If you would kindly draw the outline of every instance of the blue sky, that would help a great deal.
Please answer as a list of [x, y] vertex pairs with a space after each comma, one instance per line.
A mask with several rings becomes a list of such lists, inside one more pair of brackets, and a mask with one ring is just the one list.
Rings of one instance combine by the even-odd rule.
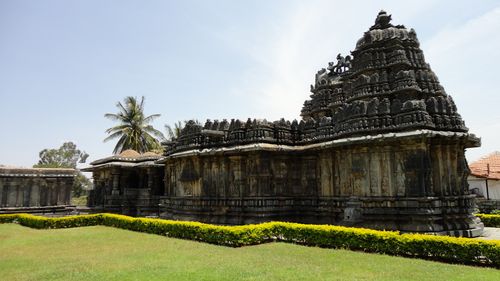
[[403, 24], [416, 30], [427, 61], [438, 76], [447, 93], [452, 95], [470, 131], [482, 137], [483, 147], [468, 150], [469, 162], [500, 148], [500, 101], [498, 69], [500, 62], [500, 1], [348, 1], [126, 1], [28, 1], [0, 0], [0, 129], [0, 165], [31, 166], [37, 162], [40, 149], [58, 147], [65, 141], [73, 141], [90, 155], [90, 161], [110, 155], [115, 143], [103, 143], [106, 129], [114, 124], [103, 117], [104, 113], [116, 111], [115, 104], [126, 96], [146, 96], [146, 114], [162, 113], [154, 125], [159, 128], [179, 120], [237, 118], [298, 119], [302, 103], [309, 95], [309, 87], [317, 70], [327, 65], [339, 52], [346, 53], [354, 49], [356, 42], [372, 24], [379, 10], [384, 9], [393, 15], [393, 24]]

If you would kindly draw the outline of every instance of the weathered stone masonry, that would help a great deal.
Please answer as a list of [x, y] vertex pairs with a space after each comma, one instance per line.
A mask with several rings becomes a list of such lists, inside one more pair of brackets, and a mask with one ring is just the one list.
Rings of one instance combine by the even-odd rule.
[[[167, 198], [161, 199], [164, 210], [163, 215], [170, 218], [200, 220], [221, 223], [239, 224], [270, 220], [279, 220], [322, 223], [337, 223], [354, 224], [377, 228], [438, 232], [450, 230], [448, 226], [468, 228], [467, 222], [473, 224], [475, 220], [471, 213], [473, 206], [472, 196], [468, 195], [463, 181], [467, 173], [463, 151], [456, 148], [465, 145], [467, 134], [426, 131], [415, 131], [407, 134], [402, 133], [334, 140], [317, 144], [302, 146], [293, 146], [266, 144], [243, 145], [232, 148], [192, 150], [179, 153], [166, 158], [165, 183]], [[355, 215], [346, 216], [346, 208]]]
[[71, 204], [71, 190], [75, 175], [75, 169], [54, 169], [32, 168], [10, 168], [2, 167], [0, 170], [0, 213], [25, 212], [43, 213], [66, 212], [70, 212], [65, 208]]
[[193, 121], [187, 123], [178, 139], [165, 143], [166, 154], [155, 163], [164, 165], [164, 189], [163, 194], [153, 197], [161, 217], [195, 220], [226, 224], [240, 224], [274, 220], [355, 225], [383, 229], [469, 236], [478, 236], [482, 229], [482, 223], [472, 215], [474, 200], [467, 187], [468, 166], [464, 154], [465, 148], [480, 146], [480, 140], [468, 132], [451, 97], [445, 91], [425, 60], [415, 32], [402, 26], [392, 26], [389, 15], [381, 11], [373, 25], [357, 43], [350, 56], [337, 56], [338, 61], [319, 71], [311, 88], [311, 99], [305, 102], [301, 113], [303, 121], [233, 120], [209, 121], [202, 126]]
[[153, 163], [162, 157], [154, 153], [140, 154], [132, 150], [127, 150], [118, 155], [109, 157], [92, 162], [92, 167], [88, 169], [81, 169], [84, 171], [93, 171], [94, 188], [89, 195], [89, 205], [96, 209], [100, 209], [104, 211], [120, 213], [131, 215], [147, 215], [159, 213], [158, 204], [159, 196], [164, 194], [163, 183], [163, 165]]

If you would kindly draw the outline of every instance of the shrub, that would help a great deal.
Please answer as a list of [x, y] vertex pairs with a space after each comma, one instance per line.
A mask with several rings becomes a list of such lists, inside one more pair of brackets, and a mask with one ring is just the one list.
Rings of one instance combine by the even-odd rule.
[[12, 223], [16, 222], [17, 218], [20, 215], [16, 214], [0, 214], [0, 223]]
[[271, 241], [279, 241], [313, 246], [359, 250], [386, 254], [425, 258], [457, 263], [486, 265], [500, 268], [500, 241], [488, 241], [466, 238], [417, 234], [401, 234], [395, 231], [380, 231], [360, 228], [326, 225], [311, 225], [281, 222], [271, 222], [254, 225], [232, 226], [220, 226], [194, 222], [176, 221], [146, 218], [135, 218], [122, 215], [110, 214], [102, 214], [71, 216], [60, 218], [49, 218], [24, 214], [0, 215], [0, 223], [9, 223], [14, 222], [22, 225], [40, 229], [51, 228], [64, 228], [84, 226], [101, 225], [177, 238], [192, 240], [227, 246], [236, 247], [259, 244]]
[[484, 224], [485, 226], [490, 227], [500, 227], [500, 214], [476, 214], [477, 218], [478, 216]]
[[98, 214], [90, 215], [85, 215], [71, 216], [56, 218], [50, 218], [25, 214], [18, 214], [16, 221], [21, 225], [39, 229], [48, 229], [67, 228], [85, 226], [100, 225], [102, 223], [103, 216]]

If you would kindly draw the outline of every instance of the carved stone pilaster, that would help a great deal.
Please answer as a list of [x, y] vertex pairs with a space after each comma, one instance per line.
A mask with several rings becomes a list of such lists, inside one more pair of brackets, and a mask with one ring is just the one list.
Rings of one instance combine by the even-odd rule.
[[121, 172], [119, 168], [114, 168], [111, 173], [112, 177], [112, 189], [111, 194], [114, 195], [119, 195], [120, 193], [120, 178]]

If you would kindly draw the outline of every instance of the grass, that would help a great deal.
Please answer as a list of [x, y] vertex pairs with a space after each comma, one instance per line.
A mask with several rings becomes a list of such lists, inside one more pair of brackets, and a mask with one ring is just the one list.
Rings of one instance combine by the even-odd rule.
[[87, 195], [83, 195], [79, 197], [72, 197], [71, 200], [71, 204], [77, 206], [86, 206], [87, 204]]
[[341, 250], [324, 249], [281, 243], [272, 243], [240, 248], [231, 248], [184, 240], [175, 239], [100, 226], [50, 230], [39, 230], [28, 228], [15, 224], [0, 224], [0, 279], [5, 280], [207, 280], [500, 280], [500, 270], [485, 268], [446, 264], [429, 261]]

